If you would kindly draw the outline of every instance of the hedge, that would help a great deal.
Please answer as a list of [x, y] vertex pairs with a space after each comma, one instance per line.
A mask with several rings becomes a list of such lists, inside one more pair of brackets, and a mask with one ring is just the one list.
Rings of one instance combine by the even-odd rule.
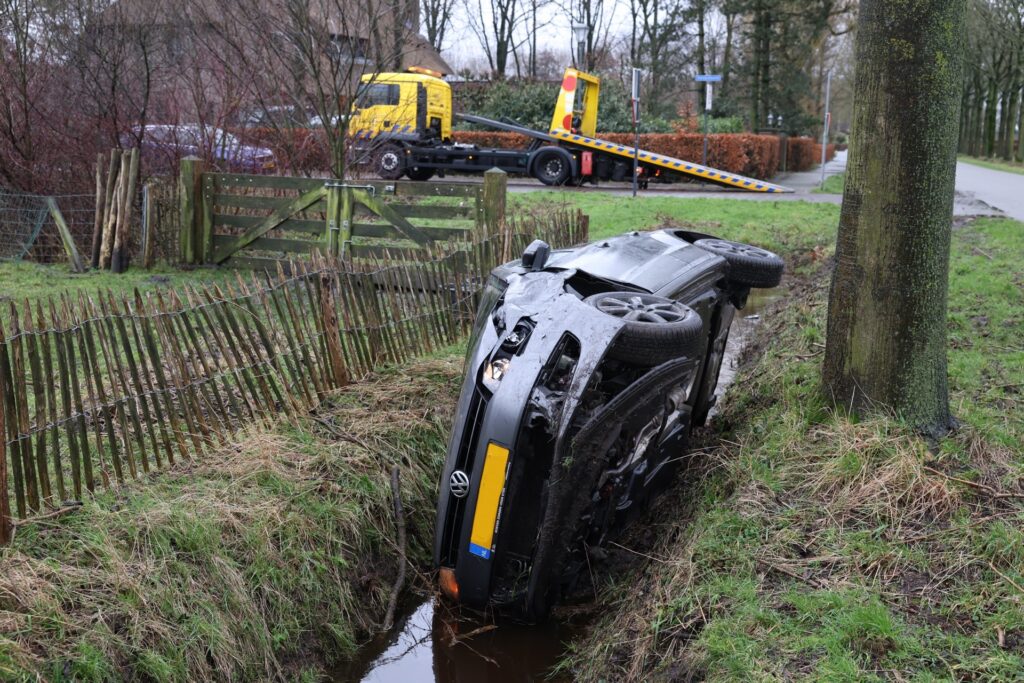
[[[708, 136], [708, 166], [758, 179], [770, 179], [780, 166], [780, 138], [770, 135], [738, 134], [713, 134]], [[250, 129], [236, 131], [247, 143], [270, 147], [278, 158], [279, 173], [315, 173], [329, 170], [330, 156], [325, 131], [313, 129]], [[701, 164], [704, 135], [691, 133], [654, 133], [640, 135], [641, 149]], [[524, 135], [507, 132], [475, 131], [453, 131], [453, 137], [458, 142], [486, 147], [526, 148], [532, 140]], [[821, 145], [810, 138], [789, 138], [787, 171], [807, 171], [820, 161]], [[633, 146], [634, 136], [628, 133], [600, 133], [599, 138], [626, 146]], [[834, 156], [834, 145], [828, 145], [828, 159]]]
[[[820, 164], [822, 148], [821, 143], [809, 137], [791, 137], [788, 142], [787, 171], [792, 172], [806, 171]], [[829, 144], [826, 151], [826, 160], [831, 161], [835, 155], [835, 144]]]
[[[737, 134], [714, 134], [708, 136], [709, 145], [707, 165], [718, 169], [760, 179], [770, 179], [779, 167], [779, 138], [769, 135]], [[640, 149], [698, 163], [702, 161], [703, 135], [684, 133], [655, 133], [640, 135]], [[486, 147], [524, 147], [531, 141], [526, 136], [514, 133], [496, 132], [454, 131], [453, 136], [456, 141]], [[597, 136], [604, 140], [631, 147], [634, 143], [634, 135], [627, 133], [601, 133]]]

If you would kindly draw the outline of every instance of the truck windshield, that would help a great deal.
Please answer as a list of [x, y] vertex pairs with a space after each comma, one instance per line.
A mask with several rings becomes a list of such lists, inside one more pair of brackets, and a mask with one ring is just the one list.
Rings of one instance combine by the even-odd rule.
[[362, 83], [356, 93], [355, 104], [355, 108], [365, 108], [378, 105], [383, 105], [394, 106], [399, 104], [400, 89], [398, 84], [371, 83]]

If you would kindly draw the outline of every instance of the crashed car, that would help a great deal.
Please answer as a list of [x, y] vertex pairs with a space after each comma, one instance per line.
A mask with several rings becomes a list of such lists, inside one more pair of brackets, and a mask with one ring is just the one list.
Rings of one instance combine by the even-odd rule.
[[715, 400], [715, 389], [733, 314], [744, 306], [750, 289], [775, 287], [781, 279], [784, 264], [776, 254], [755, 247], [674, 228], [633, 233], [571, 249], [553, 251], [537, 240], [516, 260], [494, 269], [483, 290], [469, 346], [464, 379], [439, 490], [434, 555], [442, 593], [466, 606], [530, 621], [542, 620], [587, 565], [588, 554], [618, 535], [670, 480], [686, 449], [691, 428], [703, 424]]

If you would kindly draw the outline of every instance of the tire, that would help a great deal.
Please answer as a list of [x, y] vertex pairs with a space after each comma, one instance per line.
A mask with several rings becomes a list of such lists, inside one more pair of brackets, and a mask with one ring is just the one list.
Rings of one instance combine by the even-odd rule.
[[388, 143], [381, 146], [374, 151], [373, 156], [373, 166], [375, 171], [380, 178], [387, 180], [396, 180], [400, 179], [405, 171], [404, 167], [402, 150], [399, 146]]
[[417, 166], [413, 166], [405, 171], [408, 178], [414, 181], [426, 181], [432, 178], [435, 173], [435, 169], [431, 168], [426, 168]]
[[545, 185], [554, 186], [563, 185], [569, 178], [571, 174], [571, 165], [568, 154], [558, 149], [543, 149], [537, 152], [533, 162], [533, 175]]
[[698, 351], [702, 340], [703, 322], [698, 313], [680, 302], [654, 295], [634, 292], [606, 292], [587, 297], [585, 302], [605, 313], [625, 320], [625, 324], [615, 343], [609, 351], [609, 357], [641, 366], [654, 366]]
[[783, 260], [774, 253], [753, 246], [721, 239], [713, 238], [697, 240], [694, 245], [725, 259], [729, 265], [729, 279], [735, 283], [760, 288], [774, 288], [780, 283], [784, 268]]

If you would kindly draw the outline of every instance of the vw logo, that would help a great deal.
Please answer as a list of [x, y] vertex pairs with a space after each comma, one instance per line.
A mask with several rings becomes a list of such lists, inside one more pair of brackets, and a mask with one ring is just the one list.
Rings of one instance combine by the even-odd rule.
[[457, 498], [464, 498], [468, 493], [470, 484], [468, 475], [463, 470], [455, 470], [450, 477], [450, 488], [451, 494]]

